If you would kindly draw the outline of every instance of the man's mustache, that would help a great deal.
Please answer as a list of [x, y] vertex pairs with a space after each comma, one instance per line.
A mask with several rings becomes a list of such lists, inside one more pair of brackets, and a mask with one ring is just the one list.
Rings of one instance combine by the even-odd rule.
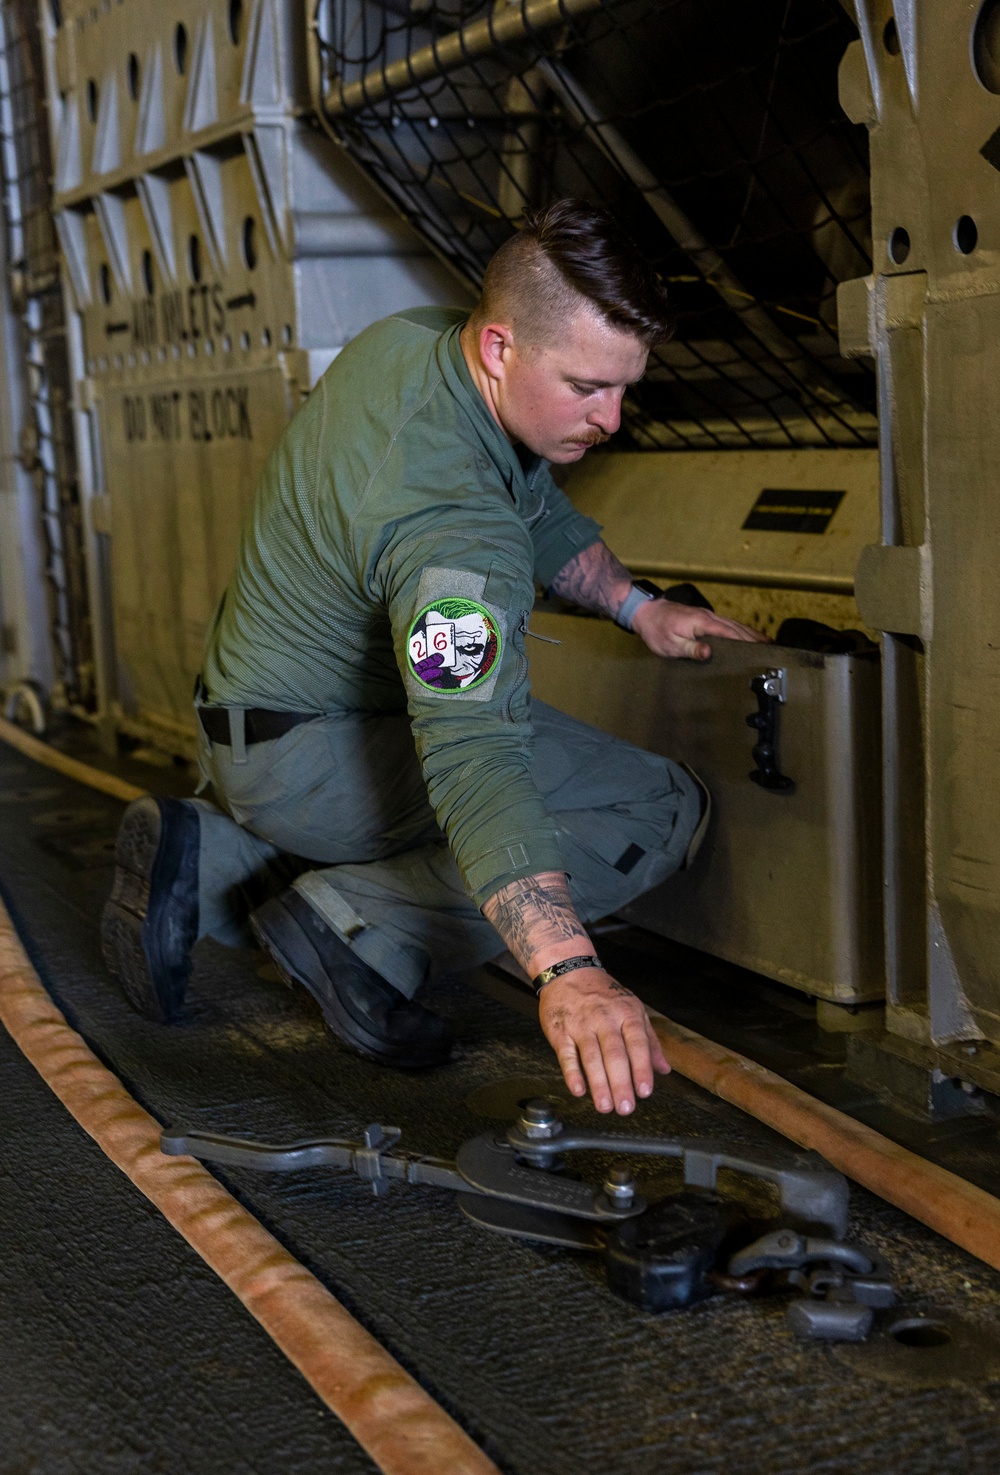
[[580, 436], [567, 439], [566, 444], [581, 445], [587, 447], [597, 446], [604, 443], [610, 439], [610, 434], [595, 428], [585, 435]]

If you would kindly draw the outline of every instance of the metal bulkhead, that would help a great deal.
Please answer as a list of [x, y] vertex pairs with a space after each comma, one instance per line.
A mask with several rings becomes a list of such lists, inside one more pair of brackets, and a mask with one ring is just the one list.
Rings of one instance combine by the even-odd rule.
[[1000, 6], [995, 2], [890, 4], [886, 0], [858, 0], [859, 41], [849, 49], [841, 70], [841, 100], [854, 121], [867, 123], [871, 144], [875, 269], [871, 278], [841, 286], [853, 351], [877, 357], [881, 397], [882, 531], [858, 564], [858, 601], [867, 621], [884, 631], [885, 823], [889, 1031], [933, 1050], [945, 1074], [964, 1077], [952, 1055], [973, 1062], [979, 1084], [1000, 1089], [1000, 830], [1000, 769], [993, 758], [1000, 729], [1000, 615], [993, 591], [1000, 541], [992, 488], [1000, 455], [1000, 423], [995, 408], [1000, 349], [1000, 194]]
[[86, 447], [89, 536], [108, 545], [115, 656], [108, 683], [115, 726], [181, 754], [194, 752], [193, 686], [205, 635], [230, 572], [240, 531], [260, 471], [288, 419], [342, 346], [370, 322], [406, 306], [456, 298], [452, 281], [333, 143], [309, 125], [302, 8], [265, 0], [188, 0], [98, 7], [67, 0], [47, 36], [57, 224], [78, 327], [74, 365], [79, 443]]

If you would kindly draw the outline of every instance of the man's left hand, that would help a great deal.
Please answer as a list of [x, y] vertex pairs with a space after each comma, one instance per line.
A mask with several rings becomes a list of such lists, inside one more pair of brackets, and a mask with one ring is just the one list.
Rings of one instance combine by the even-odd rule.
[[702, 608], [692, 607], [661, 599], [652, 599], [640, 606], [632, 620], [632, 628], [655, 655], [670, 658], [685, 658], [706, 661], [711, 657], [711, 647], [705, 642], [710, 637], [769, 644], [765, 636], [736, 621]]

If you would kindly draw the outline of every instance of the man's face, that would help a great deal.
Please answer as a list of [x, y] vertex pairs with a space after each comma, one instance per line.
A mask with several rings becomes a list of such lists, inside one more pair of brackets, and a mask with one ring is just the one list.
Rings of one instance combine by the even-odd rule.
[[554, 463], [569, 463], [579, 460], [588, 448], [608, 439], [619, 427], [623, 392], [644, 375], [649, 351], [637, 337], [610, 325], [588, 304], [584, 304], [566, 321], [565, 328], [556, 341], [520, 347], [509, 328], [502, 342], [499, 329], [484, 329], [484, 360], [491, 378], [495, 414], [511, 440]]

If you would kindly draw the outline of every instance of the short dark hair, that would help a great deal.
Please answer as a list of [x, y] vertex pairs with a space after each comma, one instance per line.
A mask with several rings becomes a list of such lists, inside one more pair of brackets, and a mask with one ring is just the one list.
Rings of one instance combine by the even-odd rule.
[[520, 320], [521, 331], [546, 336], [557, 329], [578, 296], [587, 300], [615, 327], [634, 334], [650, 348], [670, 337], [674, 326], [665, 286], [609, 210], [569, 197], [526, 216], [519, 230], [499, 248], [486, 269], [481, 300], [472, 317], [486, 322], [503, 308]]

